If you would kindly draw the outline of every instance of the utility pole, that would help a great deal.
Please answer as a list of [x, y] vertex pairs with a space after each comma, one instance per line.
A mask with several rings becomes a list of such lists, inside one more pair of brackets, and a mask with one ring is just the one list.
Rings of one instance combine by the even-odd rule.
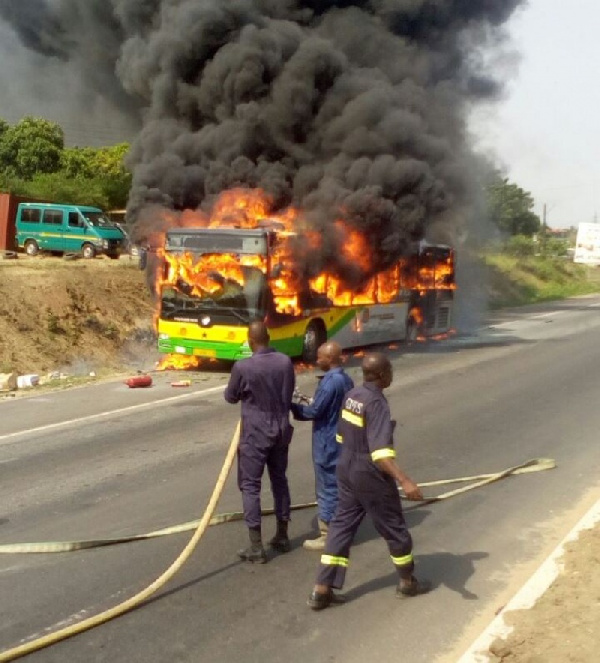
[[546, 250], [546, 239], [547, 217], [547, 205], [545, 202], [543, 205], [542, 227], [541, 230], [541, 254], [545, 256]]
[[544, 229], [546, 228], [547, 214], [547, 207], [546, 203], [544, 203], [543, 208], [543, 217], [542, 228]]

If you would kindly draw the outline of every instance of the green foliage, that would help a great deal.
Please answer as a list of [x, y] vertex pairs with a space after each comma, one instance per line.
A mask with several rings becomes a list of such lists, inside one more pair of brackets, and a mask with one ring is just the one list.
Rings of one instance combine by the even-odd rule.
[[567, 255], [569, 244], [569, 240], [550, 237], [551, 238], [546, 238], [542, 241], [543, 251], [544, 255], [549, 256], [563, 257]]
[[508, 179], [497, 177], [487, 188], [488, 206], [491, 219], [500, 230], [510, 235], [520, 235], [531, 236], [540, 229], [540, 219], [533, 211], [534, 201], [531, 195], [516, 184], [510, 183]]
[[0, 118], [0, 190], [8, 191], [25, 196], [56, 202], [94, 205], [106, 210], [125, 207], [131, 185], [131, 173], [123, 163], [130, 146], [126, 143], [101, 148], [83, 147], [64, 147], [64, 135], [59, 125], [42, 119], [25, 118], [12, 127]]
[[576, 264], [563, 258], [547, 257], [541, 255], [522, 257], [509, 256], [505, 253], [490, 253], [483, 256], [488, 272], [487, 280], [490, 290], [490, 304], [492, 308], [529, 304], [541, 301], [548, 301], [600, 291], [600, 273], [598, 269]]
[[60, 167], [61, 154], [64, 147], [64, 134], [62, 129], [58, 124], [41, 118], [25, 117], [14, 126], [6, 128], [0, 134], [0, 162], [2, 170], [20, 178], [29, 178], [38, 173], [53, 173]]
[[505, 250], [508, 255], [519, 257], [532, 256], [535, 252], [535, 244], [532, 238], [524, 235], [514, 235], [508, 239], [505, 245]]
[[103, 209], [110, 209], [110, 200], [103, 188], [103, 182], [95, 179], [73, 178], [66, 178], [61, 172], [49, 174], [38, 174], [28, 180], [0, 177], [0, 190], [7, 190], [19, 195], [47, 201], [60, 203], [85, 204], [99, 207]]
[[117, 178], [129, 173], [124, 164], [124, 159], [129, 149], [128, 144], [123, 143], [108, 147], [96, 148], [86, 147], [82, 148], [76, 147], [64, 149], [61, 156], [61, 168], [69, 177], [104, 178]]

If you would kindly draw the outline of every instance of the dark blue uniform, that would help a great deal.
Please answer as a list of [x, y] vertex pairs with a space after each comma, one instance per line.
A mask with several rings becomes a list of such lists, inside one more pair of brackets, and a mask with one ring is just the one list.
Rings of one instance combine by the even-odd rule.
[[228, 385], [224, 393], [225, 400], [230, 403], [242, 402], [241, 417], [242, 424], [238, 457], [238, 485], [242, 494], [245, 521], [249, 528], [258, 528], [261, 524], [261, 510], [260, 497], [262, 476], [266, 465], [269, 472], [277, 519], [281, 521], [290, 521], [290, 495], [286, 474], [288, 462], [288, 449], [293, 431], [289, 418], [290, 408], [295, 385], [295, 375], [293, 365], [289, 357], [269, 347], [257, 351], [250, 357], [234, 364]]
[[336, 469], [341, 447], [336, 440], [336, 433], [340, 411], [346, 393], [354, 387], [353, 381], [340, 366], [329, 370], [322, 378], [314, 396], [313, 404], [292, 404], [292, 411], [295, 418], [302, 421], [313, 420], [312, 448], [313, 460], [315, 470], [316, 492], [319, 519], [328, 524], [333, 519], [338, 500]]
[[412, 540], [404, 519], [398, 488], [394, 479], [380, 470], [374, 462], [380, 459], [395, 457], [392, 438], [394, 425], [391, 419], [388, 403], [382, 392], [374, 384], [367, 383], [348, 392], [338, 426], [338, 440], [342, 447], [337, 470], [339, 501], [335, 515], [330, 524], [324, 553], [321, 558], [317, 583], [340, 589], [344, 583], [351, 545], [357, 530], [365, 515], [369, 514], [376, 529], [388, 545], [392, 560], [401, 578], [410, 579], [413, 571]]

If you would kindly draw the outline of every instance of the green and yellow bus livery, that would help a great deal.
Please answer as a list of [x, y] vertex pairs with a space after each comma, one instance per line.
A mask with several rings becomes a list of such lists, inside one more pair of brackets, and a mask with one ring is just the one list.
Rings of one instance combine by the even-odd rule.
[[[308, 362], [314, 362], [318, 346], [327, 340], [336, 340], [345, 349], [417, 338], [445, 333], [451, 328], [454, 285], [453, 251], [450, 247], [421, 243], [410, 257], [398, 265], [399, 273], [413, 275], [399, 280], [397, 290], [382, 303], [337, 306], [322, 293], [314, 293], [314, 300], [301, 310], [281, 312], [271, 284], [277, 272], [275, 247], [277, 231], [262, 229], [181, 228], [169, 231], [166, 236], [162, 271], [159, 275], [160, 307], [158, 322], [158, 350], [166, 354], [234, 361], [251, 355], [246, 336], [249, 321], [262, 318], [267, 323], [273, 347], [292, 357], [299, 357]], [[237, 267], [234, 279], [216, 268], [207, 272], [206, 264], [219, 264], [218, 257], [226, 257], [228, 262], [235, 261]], [[438, 265], [443, 267], [443, 276], [435, 273]]]

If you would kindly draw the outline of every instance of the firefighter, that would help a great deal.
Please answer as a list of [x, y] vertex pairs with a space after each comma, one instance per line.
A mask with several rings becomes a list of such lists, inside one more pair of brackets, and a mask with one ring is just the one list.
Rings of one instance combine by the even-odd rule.
[[312, 452], [315, 474], [316, 494], [318, 509], [318, 525], [320, 534], [317, 538], [304, 541], [303, 548], [310, 550], [320, 550], [324, 548], [329, 524], [334, 514], [338, 499], [336, 468], [341, 447], [336, 440], [336, 431], [339, 414], [345, 394], [354, 387], [352, 379], [346, 374], [341, 365], [342, 353], [340, 345], [332, 341], [319, 346], [317, 353], [317, 366], [326, 373], [321, 379], [311, 404], [292, 403], [292, 413], [295, 419], [302, 421], [313, 420], [312, 445]]
[[277, 519], [277, 532], [270, 542], [271, 546], [280, 552], [289, 552], [288, 525], [291, 501], [287, 477], [288, 449], [294, 430], [290, 423], [290, 408], [295, 387], [295, 371], [289, 357], [269, 347], [270, 340], [266, 325], [261, 320], [249, 324], [248, 341], [253, 355], [234, 364], [228, 385], [224, 393], [225, 401], [234, 404], [241, 401], [241, 433], [238, 454], [238, 485], [242, 495], [244, 518], [249, 530], [250, 546], [237, 552], [240, 558], [252, 563], [264, 563], [268, 560], [262, 542], [260, 497], [262, 476], [266, 465], [269, 474]]
[[344, 583], [352, 541], [365, 515], [369, 514], [377, 531], [386, 542], [399, 577], [396, 593], [398, 597], [412, 597], [429, 591], [431, 584], [418, 581], [413, 574], [412, 540], [404, 519], [397, 483], [401, 486], [408, 500], [423, 500], [420, 488], [396, 465], [392, 438], [395, 424], [391, 419], [388, 403], [382, 391], [392, 383], [392, 365], [383, 352], [365, 355], [362, 365], [364, 384], [352, 390], [346, 395], [338, 427], [338, 440], [343, 445], [337, 472], [339, 496], [338, 507], [329, 528], [324, 552], [322, 556], [315, 586], [307, 604], [316, 611], [343, 600], [333, 592], [333, 588], [341, 589]]

